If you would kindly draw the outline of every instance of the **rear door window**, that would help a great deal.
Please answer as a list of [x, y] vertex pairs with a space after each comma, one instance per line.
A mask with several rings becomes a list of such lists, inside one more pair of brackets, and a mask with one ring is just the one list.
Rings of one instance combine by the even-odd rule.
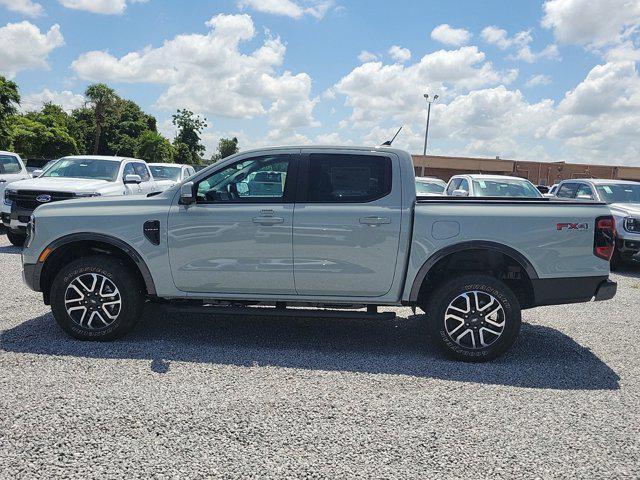
[[391, 192], [392, 182], [392, 165], [390, 157], [375, 155], [339, 154], [309, 154], [309, 161], [307, 202], [338, 203], [364, 203], [371, 202], [384, 197]]

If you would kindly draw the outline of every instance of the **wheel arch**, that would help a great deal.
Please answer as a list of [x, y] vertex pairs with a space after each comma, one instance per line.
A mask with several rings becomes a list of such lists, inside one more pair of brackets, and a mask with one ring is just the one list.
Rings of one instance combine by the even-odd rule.
[[[429, 257], [418, 271], [413, 281], [409, 296], [409, 301], [413, 303], [418, 302], [423, 285], [429, 280], [429, 276], [434, 270], [438, 266], [457, 255], [474, 252], [483, 252], [501, 255], [518, 265], [526, 275], [528, 283], [527, 289], [532, 290], [531, 281], [539, 278], [535, 268], [527, 258], [519, 252], [511, 247], [497, 242], [487, 241], [468, 241], [448, 246], [436, 252]], [[532, 292], [528, 291], [527, 295], [531, 296]]]
[[34, 286], [44, 294], [46, 303], [55, 275], [61, 266], [64, 259], [69, 258], [80, 258], [90, 251], [113, 255], [121, 259], [133, 269], [141, 281], [148, 295], [156, 295], [156, 287], [148, 266], [136, 249], [121, 239], [109, 235], [93, 233], [75, 233], [60, 238], [49, 244], [46, 248], [51, 250], [44, 262], [38, 262], [34, 274]]

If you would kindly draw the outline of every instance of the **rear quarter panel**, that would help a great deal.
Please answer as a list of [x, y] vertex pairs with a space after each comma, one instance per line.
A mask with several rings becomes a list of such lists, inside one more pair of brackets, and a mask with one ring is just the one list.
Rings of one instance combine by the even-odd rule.
[[[588, 204], [577, 205], [561, 202], [517, 203], [491, 203], [486, 201], [464, 202], [441, 202], [416, 203], [412, 244], [403, 299], [407, 300], [416, 275], [428, 259], [443, 248], [468, 241], [488, 241], [504, 245], [521, 253], [534, 268], [539, 278], [555, 278], [609, 275], [609, 263], [593, 255], [595, 217], [611, 214], [606, 205]], [[586, 223], [588, 228], [584, 230], [557, 229], [558, 223]]]

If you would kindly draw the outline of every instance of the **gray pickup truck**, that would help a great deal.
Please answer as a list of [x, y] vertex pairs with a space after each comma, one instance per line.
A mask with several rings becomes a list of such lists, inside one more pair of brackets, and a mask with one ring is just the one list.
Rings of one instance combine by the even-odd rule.
[[[291, 147], [246, 151], [209, 167], [155, 197], [92, 198], [39, 206], [32, 215], [22, 256], [24, 280], [31, 289], [41, 292], [63, 330], [81, 340], [111, 340], [128, 332], [141, 315], [145, 302], [157, 300], [183, 312], [207, 312], [220, 315], [252, 315], [381, 318], [394, 317], [392, 312], [377, 312], [380, 306], [411, 306], [424, 310], [435, 340], [451, 357], [471, 361], [484, 361], [500, 355], [514, 342], [520, 330], [521, 310], [536, 306], [612, 299], [617, 285], [608, 279], [615, 227], [609, 209], [602, 203], [556, 202], [545, 198], [531, 199], [444, 197], [416, 197], [413, 163], [408, 152], [390, 148]], [[269, 172], [276, 179], [268, 189], [250, 187], [258, 172]]]

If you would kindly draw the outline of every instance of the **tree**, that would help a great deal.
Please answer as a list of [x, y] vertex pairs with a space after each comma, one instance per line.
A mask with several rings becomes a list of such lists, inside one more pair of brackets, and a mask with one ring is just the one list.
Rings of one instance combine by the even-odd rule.
[[10, 129], [10, 133], [13, 149], [27, 157], [52, 158], [78, 153], [77, 143], [71, 133], [71, 128], [74, 121], [61, 107], [47, 102], [40, 111], [34, 111], [21, 115], [13, 115]]
[[17, 85], [15, 82], [8, 80], [4, 77], [0, 75], [0, 149], [6, 150], [10, 148], [11, 142], [9, 123], [11, 117], [17, 113], [17, 108], [20, 102], [20, 97]]
[[162, 162], [169, 163], [173, 162], [173, 151], [174, 149], [169, 141], [163, 136], [150, 130], [143, 133], [138, 140], [138, 148], [136, 154], [137, 157], [146, 161], [156, 163]]
[[172, 122], [178, 129], [178, 133], [174, 141], [174, 146], [177, 151], [184, 148], [178, 145], [186, 145], [190, 153], [191, 160], [183, 163], [193, 164], [199, 164], [202, 156], [206, 150], [205, 146], [200, 143], [202, 130], [207, 127], [206, 118], [201, 118], [190, 111], [185, 109], [178, 109], [176, 114], [172, 115]]
[[109, 111], [113, 109], [115, 103], [116, 97], [115, 91], [103, 83], [89, 85], [84, 93], [87, 100], [87, 104], [91, 105], [94, 117], [94, 125], [93, 146], [92, 153], [95, 155], [99, 153], [100, 147], [101, 134]]
[[229, 156], [233, 155], [239, 151], [238, 140], [235, 136], [231, 139], [225, 138], [220, 138], [218, 146], [217, 153], [212, 156], [211, 159], [212, 162], [216, 162]]
[[76, 142], [63, 125], [53, 123], [49, 125], [30, 116], [15, 116], [12, 122], [11, 131], [11, 136], [13, 149], [26, 157], [43, 158], [49, 159], [78, 153]]
[[174, 159], [175, 163], [182, 164], [193, 164], [193, 157], [188, 145], [184, 143], [178, 142], [174, 142], [173, 149], [174, 147]]

